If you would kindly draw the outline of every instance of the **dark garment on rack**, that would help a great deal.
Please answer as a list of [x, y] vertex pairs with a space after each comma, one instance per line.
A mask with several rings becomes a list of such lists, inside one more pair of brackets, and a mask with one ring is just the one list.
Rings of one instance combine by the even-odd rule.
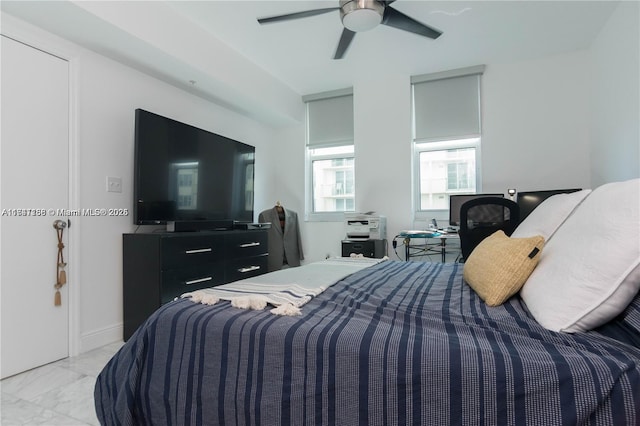
[[268, 270], [273, 271], [282, 269], [283, 265], [296, 266], [300, 266], [300, 261], [304, 259], [297, 214], [295, 211], [289, 210], [279, 206], [264, 211], [259, 214], [259, 223], [271, 222], [272, 226], [268, 231], [269, 240], [268, 245], [269, 253]]

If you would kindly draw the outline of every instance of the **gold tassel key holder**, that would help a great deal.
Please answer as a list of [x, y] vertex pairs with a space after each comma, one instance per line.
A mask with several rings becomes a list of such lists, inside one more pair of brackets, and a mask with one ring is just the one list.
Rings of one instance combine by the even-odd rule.
[[65, 221], [60, 220], [56, 220], [53, 224], [54, 229], [56, 230], [58, 243], [57, 246], [58, 249], [57, 254], [56, 277], [56, 282], [54, 286], [56, 290], [54, 300], [54, 306], [61, 306], [61, 296], [60, 289], [67, 281], [65, 268], [67, 264], [64, 261], [64, 253], [63, 232], [67, 225]]

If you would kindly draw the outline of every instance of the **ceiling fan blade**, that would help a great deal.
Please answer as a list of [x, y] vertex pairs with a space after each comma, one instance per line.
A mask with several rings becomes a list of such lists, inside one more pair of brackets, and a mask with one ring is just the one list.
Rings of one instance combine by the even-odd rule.
[[344, 28], [339, 41], [335, 54], [333, 59], [342, 59], [354, 37], [356, 33], [346, 28]]
[[383, 19], [381, 23], [388, 26], [420, 35], [426, 37], [434, 39], [438, 38], [442, 33], [442, 32], [426, 25], [404, 14], [389, 6], [385, 7]]
[[332, 11], [339, 10], [339, 7], [334, 7], [330, 8], [316, 9], [306, 11], [298, 12], [275, 16], [256, 19], [261, 24], [271, 23], [289, 20], [309, 17], [327, 13]]

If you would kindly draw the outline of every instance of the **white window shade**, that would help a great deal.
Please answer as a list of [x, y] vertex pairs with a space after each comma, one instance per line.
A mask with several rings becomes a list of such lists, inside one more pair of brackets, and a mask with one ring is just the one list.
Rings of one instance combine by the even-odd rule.
[[323, 147], [341, 145], [353, 145], [354, 134], [353, 95], [348, 95], [308, 101], [307, 104], [308, 135], [307, 144], [310, 147]]
[[415, 140], [443, 140], [465, 136], [479, 135], [481, 131], [480, 104], [480, 73], [474, 73], [470, 75], [436, 77], [432, 80], [423, 75], [423, 81], [414, 82], [413, 87], [414, 111], [414, 136]]

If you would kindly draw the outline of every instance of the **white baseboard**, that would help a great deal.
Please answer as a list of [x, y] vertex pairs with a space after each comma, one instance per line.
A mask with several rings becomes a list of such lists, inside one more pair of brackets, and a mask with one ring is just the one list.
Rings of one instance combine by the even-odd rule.
[[79, 353], [83, 353], [113, 343], [123, 341], [123, 324], [120, 323], [115, 325], [83, 334], [82, 333], [79, 349]]

